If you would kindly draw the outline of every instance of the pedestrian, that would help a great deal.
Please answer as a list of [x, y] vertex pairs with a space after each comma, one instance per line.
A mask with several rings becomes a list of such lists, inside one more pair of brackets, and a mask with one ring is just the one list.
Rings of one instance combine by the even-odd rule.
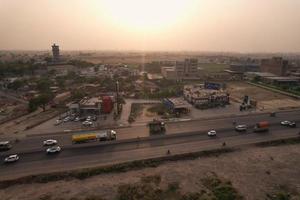
[[167, 153], [168, 156], [170, 154], [170, 150], [168, 148]]

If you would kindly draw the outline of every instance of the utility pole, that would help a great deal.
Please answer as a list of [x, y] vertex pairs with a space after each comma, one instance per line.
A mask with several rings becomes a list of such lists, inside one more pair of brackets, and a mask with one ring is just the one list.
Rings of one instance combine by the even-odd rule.
[[117, 110], [117, 114], [119, 114], [119, 83], [120, 82], [116, 81], [116, 96]]

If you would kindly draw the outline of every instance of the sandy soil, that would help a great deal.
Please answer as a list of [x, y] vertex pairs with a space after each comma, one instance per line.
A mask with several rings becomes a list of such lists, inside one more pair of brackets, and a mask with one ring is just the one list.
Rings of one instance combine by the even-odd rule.
[[18, 200], [16, 199], [29, 200], [42, 199], [46, 196], [50, 199], [71, 199], [76, 197], [78, 199], [84, 199], [89, 196], [98, 195], [106, 199], [114, 199], [117, 192], [117, 188], [122, 184], [129, 183], [135, 183], [139, 181], [141, 177], [153, 175], [161, 175], [161, 187], [174, 182], [178, 182], [182, 193], [195, 192], [199, 191], [204, 187], [200, 180], [204, 178], [209, 173], [216, 173], [218, 177], [231, 181], [232, 184], [244, 198], [248, 200], [267, 199], [265, 195], [280, 192], [284, 188], [285, 192], [290, 194], [294, 200], [300, 199], [300, 173], [299, 169], [300, 163], [300, 145], [289, 145], [287, 146], [262, 148], [254, 147], [217, 157], [209, 158], [200, 158], [195, 160], [171, 162], [163, 164], [156, 168], [148, 168], [136, 171], [132, 171], [124, 173], [108, 174], [96, 176], [85, 180], [75, 180], [52, 182], [45, 184], [32, 184], [12, 186], [6, 189], [0, 190], [0, 194], [1, 200]]
[[246, 95], [247, 95], [252, 99], [257, 100], [259, 109], [267, 110], [282, 109], [295, 108], [300, 107], [300, 101], [287, 96], [276, 93], [271, 91], [256, 87], [246, 83], [240, 82], [229, 82], [231, 83], [227, 83], [227, 88], [229, 92], [233, 98], [236, 98], [241, 100]]

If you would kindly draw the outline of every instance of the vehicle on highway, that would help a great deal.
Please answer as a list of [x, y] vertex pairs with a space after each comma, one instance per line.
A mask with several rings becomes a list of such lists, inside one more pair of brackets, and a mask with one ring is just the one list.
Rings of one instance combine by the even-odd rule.
[[76, 134], [72, 135], [72, 143], [81, 143], [93, 141], [103, 141], [112, 140], [116, 140], [116, 136], [117, 134], [115, 130], [105, 130], [107, 131], [102, 131], [87, 133], [80, 134]]
[[74, 122], [76, 122], [80, 121], [80, 118], [78, 117], [77, 116], [74, 120]]
[[92, 117], [91, 116], [87, 116], [86, 121], [91, 121], [92, 119]]
[[55, 124], [56, 126], [61, 124], [63, 121], [59, 119], [57, 120], [56, 120]]
[[55, 147], [51, 147], [46, 150], [47, 154], [52, 154], [59, 153], [61, 151], [61, 147], [57, 146], [53, 146]]
[[163, 133], [166, 131], [165, 124], [165, 123], [159, 120], [155, 120], [154, 118], [154, 120], [148, 123], [150, 134], [154, 134]]
[[263, 121], [258, 123], [254, 126], [254, 130], [252, 131], [257, 132], [264, 132], [269, 131], [269, 126], [270, 126], [269, 122], [265, 121]]
[[12, 155], [10, 155], [4, 159], [5, 164], [6, 163], [10, 163], [15, 162], [19, 160], [19, 156], [16, 154]]
[[58, 143], [57, 140], [52, 139], [48, 139], [48, 140], [43, 141], [43, 145], [46, 146], [56, 145]]
[[63, 122], [69, 122], [71, 118], [69, 116], [65, 118], [64, 117]]
[[93, 124], [93, 122], [89, 121], [85, 121], [81, 124], [84, 126], [92, 126]]
[[92, 121], [97, 121], [97, 116], [93, 115], [95, 116], [92, 116], [92, 119], [91, 117]]
[[211, 131], [207, 131], [209, 132], [207, 133], [209, 137], [213, 137], [217, 135], [216, 131], [214, 130], [209, 130]]
[[292, 121], [282, 121], [281, 124], [283, 126], [292, 127], [296, 127], [296, 123]]
[[245, 125], [237, 125], [235, 128], [235, 130], [240, 132], [245, 131], [247, 131], [247, 126]]
[[0, 144], [0, 151], [6, 151], [12, 148], [12, 146], [9, 141], [1, 141]]

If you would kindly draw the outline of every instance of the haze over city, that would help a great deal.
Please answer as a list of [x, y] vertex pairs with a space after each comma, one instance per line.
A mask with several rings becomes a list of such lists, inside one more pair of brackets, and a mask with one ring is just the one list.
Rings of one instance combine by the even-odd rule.
[[300, 198], [300, 0], [0, 0], [0, 200], [295, 200]]
[[64, 50], [128, 50], [173, 51], [211, 51], [250, 52], [300, 52], [300, 0], [228, 0], [224, 1], [218, 0], [127, 0], [28, 0], [24, 1], [16, 0], [0, 0], [0, 19], [1, 27], [0, 50], [46, 50], [52, 42], [60, 43]]

